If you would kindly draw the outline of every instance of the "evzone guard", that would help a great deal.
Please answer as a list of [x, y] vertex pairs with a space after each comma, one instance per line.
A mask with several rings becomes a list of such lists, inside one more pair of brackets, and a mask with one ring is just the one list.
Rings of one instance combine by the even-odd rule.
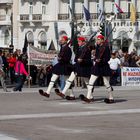
[[68, 38], [67, 36], [63, 36], [61, 37], [59, 42], [60, 42], [61, 47], [60, 51], [58, 55], [58, 62], [55, 66], [54, 64], [53, 70], [52, 74], [53, 72], [53, 74], [51, 78], [51, 80], [48, 87], [46, 91], [43, 91], [41, 88], [39, 91], [40, 95], [44, 96], [49, 98], [50, 97], [51, 89], [53, 88], [56, 81], [60, 75], [62, 75], [66, 76], [70, 75], [70, 74], [72, 70], [72, 66], [70, 62], [71, 61], [72, 53], [70, 46], [69, 48]]
[[92, 90], [94, 86], [94, 84], [96, 80], [99, 76], [102, 76], [103, 77], [104, 85], [105, 85], [108, 92], [109, 96], [108, 98], [105, 98], [104, 102], [107, 103], [114, 103], [113, 93], [113, 89], [110, 84], [109, 82], [110, 78], [111, 71], [109, 66], [108, 61], [109, 61], [111, 56], [110, 55], [110, 49], [107, 42], [105, 40], [103, 35], [98, 35], [97, 38], [95, 48], [95, 53], [94, 64], [91, 70], [91, 74], [89, 82], [87, 88], [88, 92], [87, 90], [87, 94], [86, 98], [84, 95], [79, 96], [82, 98], [80, 99], [88, 103], [89, 103], [93, 101]]
[[[81, 36], [79, 37], [78, 38], [78, 45], [80, 46], [76, 46], [79, 48], [77, 48], [77, 52], [75, 56], [75, 64], [73, 66], [73, 71], [72, 71], [70, 76], [69, 77], [66, 81], [66, 83], [64, 89], [61, 91], [58, 90], [60, 89], [55, 89], [56, 94], [61, 97], [65, 97], [67, 91], [76, 77], [76, 76], [83, 77], [84, 80], [87, 85], [88, 83], [91, 72], [90, 71], [92, 66], [91, 55], [92, 48], [86, 44], [86, 38]], [[71, 94], [70, 96], [66, 96], [66, 99], [69, 100], [75, 100], [75, 96]]]

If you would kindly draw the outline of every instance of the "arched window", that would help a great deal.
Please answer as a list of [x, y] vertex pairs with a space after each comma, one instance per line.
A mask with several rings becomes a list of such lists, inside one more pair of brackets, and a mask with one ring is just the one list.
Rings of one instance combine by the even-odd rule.
[[45, 32], [41, 32], [39, 35], [39, 41], [38, 42], [40, 46], [40, 48], [46, 50], [47, 48], [47, 36]]
[[34, 45], [34, 36], [32, 32], [28, 32], [27, 34], [27, 38], [29, 45]]

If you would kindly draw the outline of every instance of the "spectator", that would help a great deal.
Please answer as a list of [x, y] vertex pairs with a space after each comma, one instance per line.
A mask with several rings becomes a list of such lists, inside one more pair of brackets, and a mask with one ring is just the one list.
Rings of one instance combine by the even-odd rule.
[[9, 66], [10, 76], [11, 83], [12, 85], [15, 80], [15, 74], [14, 69], [16, 61], [16, 57], [15, 54], [11, 53], [9, 59], [7, 59], [7, 60], [9, 64]]
[[2, 50], [0, 50], [0, 81], [4, 91], [7, 92], [9, 90], [7, 90], [4, 78], [5, 74], [3, 70], [3, 65], [2, 54]]
[[22, 89], [24, 82], [23, 75], [26, 75], [26, 77], [29, 76], [29, 75], [25, 69], [25, 67], [23, 63], [22, 56], [19, 56], [17, 62], [16, 60], [15, 69], [16, 84], [15, 89], [14, 87], [13, 91], [22, 91]]
[[118, 73], [118, 71], [117, 71], [121, 63], [119, 59], [116, 57], [116, 53], [112, 53], [111, 56], [110, 60], [108, 61], [111, 71], [110, 84], [112, 85], [116, 85], [117, 81]]

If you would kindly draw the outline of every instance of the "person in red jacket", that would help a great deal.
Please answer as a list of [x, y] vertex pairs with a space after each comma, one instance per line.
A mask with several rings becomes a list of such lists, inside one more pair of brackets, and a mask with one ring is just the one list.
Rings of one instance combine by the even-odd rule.
[[7, 60], [9, 64], [10, 77], [11, 83], [12, 85], [15, 80], [14, 68], [15, 66], [16, 60], [16, 56], [15, 55], [11, 53], [9, 59]]

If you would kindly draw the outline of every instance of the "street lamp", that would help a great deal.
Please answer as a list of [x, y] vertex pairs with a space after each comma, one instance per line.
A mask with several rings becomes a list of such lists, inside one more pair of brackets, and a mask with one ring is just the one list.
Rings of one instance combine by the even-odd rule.
[[10, 49], [10, 53], [12, 53], [14, 48], [13, 43], [13, 12], [11, 12], [11, 18], [10, 16], [11, 24], [11, 43], [9, 47]]
[[78, 24], [77, 22], [77, 25], [80, 29], [80, 34], [82, 30], [82, 29], [84, 25], [84, 24], [81, 20]]

